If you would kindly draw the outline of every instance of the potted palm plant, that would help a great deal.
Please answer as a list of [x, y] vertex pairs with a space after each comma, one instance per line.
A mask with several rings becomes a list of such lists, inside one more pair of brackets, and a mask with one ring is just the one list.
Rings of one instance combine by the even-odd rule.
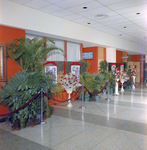
[[[54, 87], [54, 83], [53, 82], [55, 78], [52, 74], [46, 73], [43, 71], [44, 67], [43, 64], [45, 56], [51, 51], [53, 50], [60, 49], [53, 45], [48, 46], [44, 48], [44, 39], [40, 39], [36, 38], [32, 39], [33, 40], [26, 38], [22, 37], [24, 38], [17, 39], [9, 43], [8, 47], [7, 48], [7, 57], [15, 61], [22, 69], [22, 71], [15, 74], [15, 76], [10, 79], [4, 84], [2, 84], [2, 90], [0, 90], [0, 99], [5, 105], [9, 106], [10, 110], [15, 110], [27, 103], [27, 102], [43, 88], [47, 92], [51, 91]], [[25, 121], [21, 121], [24, 119], [29, 120], [27, 119], [33, 118], [37, 113], [39, 106], [40, 97], [37, 97], [36, 101], [33, 101], [30, 103], [24, 108], [11, 116], [13, 124], [16, 120], [18, 120], [22, 123], [19, 124], [21, 124]], [[51, 40], [47, 39], [49, 41], [53, 44], [55, 43]], [[3, 100], [1, 97], [3, 94]]]
[[[104, 76], [101, 74], [91, 74], [86, 72], [81, 75], [80, 76], [80, 80], [81, 84], [83, 82], [85, 86], [88, 90], [90, 92], [94, 94], [97, 94], [103, 87], [105, 83]], [[89, 96], [84, 97], [86, 98], [86, 97], [90, 98], [90, 97], [92, 98], [93, 97], [92, 94], [91, 95], [87, 92], [84, 94]], [[97, 99], [98, 96], [98, 95], [96, 96], [94, 96], [97, 100], [98, 98]]]

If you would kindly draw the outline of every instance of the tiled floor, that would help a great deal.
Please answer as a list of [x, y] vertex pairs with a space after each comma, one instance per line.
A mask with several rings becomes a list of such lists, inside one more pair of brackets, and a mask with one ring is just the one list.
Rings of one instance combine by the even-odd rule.
[[81, 101], [77, 100], [73, 101], [73, 106], [70, 110], [66, 107], [67, 103], [64, 103], [53, 106], [54, 110], [53, 114], [50, 118], [46, 120], [46, 124], [37, 126], [32, 128], [31, 127], [23, 129], [19, 131], [12, 131], [10, 123], [8, 126], [6, 123], [0, 123], [0, 150], [147, 150], [147, 86], [143, 89], [137, 88], [134, 93], [130, 90], [127, 90], [118, 96], [110, 95], [111, 100], [109, 101], [105, 100], [108, 95], [101, 94], [101, 99], [97, 102], [85, 102], [86, 109], [80, 109]]

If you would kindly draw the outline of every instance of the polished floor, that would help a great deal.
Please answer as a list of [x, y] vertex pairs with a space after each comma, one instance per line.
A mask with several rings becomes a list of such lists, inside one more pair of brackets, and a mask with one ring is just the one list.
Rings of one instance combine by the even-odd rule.
[[32, 128], [31, 127], [23, 129], [19, 131], [12, 131], [10, 124], [0, 123], [0, 150], [147, 150], [147, 86], [145, 85], [143, 89], [137, 88], [134, 93], [130, 90], [126, 90], [118, 96], [109, 95], [111, 100], [105, 100], [107, 97], [107, 95], [101, 94], [101, 99], [97, 102], [92, 101], [88, 102], [84, 102], [85, 109], [81, 109], [79, 108], [82, 104], [80, 100], [72, 101], [73, 107], [69, 109], [66, 107], [67, 103], [58, 104], [53, 106], [54, 107], [54, 111], [52, 116], [46, 120], [46, 124], [37, 126]]

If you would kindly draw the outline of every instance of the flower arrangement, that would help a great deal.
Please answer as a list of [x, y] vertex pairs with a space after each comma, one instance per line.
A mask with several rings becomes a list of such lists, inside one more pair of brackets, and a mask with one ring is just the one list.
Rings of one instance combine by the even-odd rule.
[[130, 77], [129, 76], [127, 72], [128, 71], [121, 71], [120, 77], [120, 81], [122, 81], [127, 82], [125, 81], [129, 80]]
[[137, 71], [133, 65], [133, 68], [131, 70], [131, 76], [136, 76], [137, 75]]
[[115, 79], [119, 79], [121, 75], [120, 71], [119, 71], [117, 67], [113, 75], [117, 78]]
[[67, 90], [71, 88], [73, 89], [77, 86], [80, 86], [80, 84], [77, 79], [77, 77], [70, 72], [69, 74], [65, 74], [65, 75], [61, 77], [60, 82], [60, 83], [63, 87], [66, 91]]

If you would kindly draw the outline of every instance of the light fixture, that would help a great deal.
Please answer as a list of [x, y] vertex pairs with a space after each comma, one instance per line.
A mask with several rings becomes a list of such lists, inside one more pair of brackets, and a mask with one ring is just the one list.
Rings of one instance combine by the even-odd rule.
[[109, 16], [105, 14], [99, 14], [94, 17], [101, 19], [106, 18]]
[[83, 9], [87, 9], [86, 5], [84, 8], [83, 6]]
[[119, 34], [119, 36], [122, 36], [122, 34]]
[[139, 12], [135, 14], [137, 15], [141, 14], [139, 13]]
[[126, 26], [123, 27], [126, 28]]
[[88, 23], [86, 24], [90, 24], [92, 23]]

